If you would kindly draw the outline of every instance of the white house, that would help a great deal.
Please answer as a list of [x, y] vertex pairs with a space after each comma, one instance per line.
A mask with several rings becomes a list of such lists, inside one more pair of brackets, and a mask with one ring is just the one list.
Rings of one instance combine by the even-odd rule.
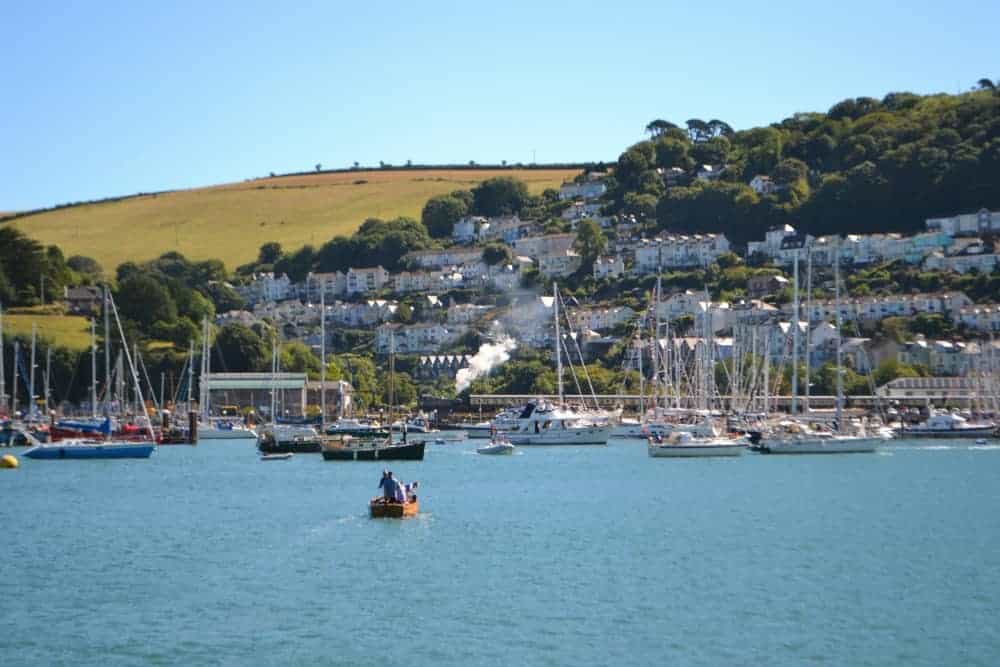
[[576, 201], [566, 208], [561, 215], [561, 219], [569, 221], [576, 221], [584, 219], [596, 219], [600, 214], [601, 204], [592, 202]]
[[719, 179], [725, 169], [725, 165], [713, 165], [703, 164], [698, 169], [696, 173], [696, 177], [698, 180], [709, 181], [715, 181]]
[[447, 311], [447, 322], [452, 325], [457, 324], [470, 324], [480, 319], [487, 312], [491, 310], [491, 306], [470, 304], [451, 304]]
[[246, 285], [237, 286], [233, 289], [251, 306], [264, 301], [282, 301], [293, 297], [292, 283], [285, 274], [276, 275], [272, 272], [254, 274]]
[[605, 331], [629, 322], [636, 316], [635, 311], [628, 307], [616, 307], [612, 308], [591, 308], [575, 309], [570, 311], [569, 318], [574, 330], [580, 330], [587, 329], [595, 331]]
[[633, 246], [634, 260], [633, 272], [640, 275], [658, 272], [662, 268], [705, 267], [721, 255], [730, 251], [730, 243], [723, 234], [696, 234], [694, 235], [669, 235], [650, 240], [642, 240]]
[[378, 354], [388, 354], [392, 347], [398, 354], [435, 352], [442, 346], [451, 344], [469, 330], [463, 325], [444, 325], [436, 323], [421, 323], [409, 325], [387, 323], [377, 327], [375, 341], [375, 349]]
[[[947, 292], [926, 294], [898, 294], [886, 296], [865, 297], [840, 300], [839, 307], [842, 321], [873, 321], [892, 316], [901, 317], [909, 317], [919, 314], [940, 314], [954, 316], [958, 314], [962, 308], [972, 304], [971, 300], [962, 292]], [[837, 302], [833, 300], [817, 300], [810, 303], [807, 309], [805, 304], [800, 304], [800, 316], [806, 318], [810, 321], [832, 320], [836, 318]], [[785, 304], [782, 310], [789, 315], [793, 308], [793, 304]]]
[[479, 228], [482, 224], [486, 222], [485, 218], [477, 216], [465, 216], [456, 222], [452, 231], [452, 239], [458, 243], [472, 243], [476, 241]]
[[538, 261], [544, 255], [555, 255], [572, 249], [575, 243], [576, 238], [574, 234], [566, 233], [540, 236], [534, 236], [517, 239], [513, 243], [513, 248], [517, 254], [529, 257]]
[[410, 251], [404, 256], [404, 260], [412, 262], [416, 267], [424, 269], [438, 269], [451, 266], [457, 266], [480, 259], [482, 255], [482, 248], [453, 247], [448, 249]]
[[381, 289], [386, 285], [389, 280], [389, 274], [385, 269], [380, 266], [369, 268], [349, 268], [346, 274], [346, 283], [345, 294], [349, 295], [358, 294], [363, 294], [376, 291]]
[[344, 272], [309, 273], [305, 282], [305, 296], [309, 302], [319, 302], [322, 294], [328, 302], [334, 301], [337, 297], [345, 295], [347, 290], [347, 277], [345, 273]]
[[542, 254], [538, 259], [539, 273], [547, 277], [564, 277], [574, 273], [581, 267], [582, 259], [574, 250], [565, 250], [560, 252]]
[[593, 270], [593, 274], [595, 279], [599, 280], [607, 278], [617, 278], [624, 274], [624, 259], [619, 255], [613, 255], [609, 256], [600, 256], [594, 261]]
[[992, 212], [984, 208], [974, 213], [958, 214], [953, 216], [941, 218], [931, 218], [924, 220], [928, 231], [939, 231], [951, 236], [957, 236], [974, 235], [1000, 231], [1000, 211]]
[[581, 183], [570, 183], [564, 184], [560, 187], [559, 196], [560, 200], [571, 200], [582, 199], [586, 200], [599, 198], [605, 194], [607, 190], [606, 184], [600, 180], [594, 180]]
[[996, 304], [985, 304], [981, 305], [972, 305], [961, 308], [956, 319], [958, 323], [974, 330], [989, 332], [1000, 333], [1000, 305]]
[[998, 267], [998, 257], [993, 247], [975, 239], [972, 243], [964, 244], [957, 244], [952, 253], [947, 254], [937, 251], [930, 254], [924, 261], [923, 265], [926, 270], [946, 270], [964, 274], [971, 271], [976, 271], [980, 273], [991, 273]]
[[748, 184], [757, 194], [762, 195], [773, 193], [776, 189], [775, 185], [769, 176], [765, 175], [755, 175]]
[[353, 328], [370, 327], [393, 319], [398, 307], [398, 302], [379, 299], [358, 303], [346, 303], [340, 302], [327, 306], [327, 322]]

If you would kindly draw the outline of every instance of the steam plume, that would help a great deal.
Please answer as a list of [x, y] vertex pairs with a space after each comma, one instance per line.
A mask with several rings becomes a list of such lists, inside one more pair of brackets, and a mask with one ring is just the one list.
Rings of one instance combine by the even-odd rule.
[[461, 392], [467, 388], [475, 378], [490, 371], [494, 367], [507, 361], [510, 357], [510, 353], [516, 346], [516, 341], [509, 337], [503, 337], [496, 343], [489, 343], [482, 345], [474, 356], [470, 359], [468, 368], [459, 369], [456, 378], [456, 391]]

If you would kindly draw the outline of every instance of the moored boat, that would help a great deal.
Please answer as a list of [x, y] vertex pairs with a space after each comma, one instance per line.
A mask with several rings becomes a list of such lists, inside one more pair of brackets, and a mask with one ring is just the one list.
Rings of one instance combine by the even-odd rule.
[[24, 452], [24, 456], [35, 459], [109, 459], [132, 458], [149, 458], [156, 447], [155, 443], [103, 441], [97, 440], [74, 440], [70, 439], [54, 443], [39, 443], [30, 449]]
[[267, 454], [263, 454], [259, 457], [261, 461], [277, 461], [288, 460], [292, 458], [294, 454], [290, 452], [288, 453]]
[[691, 433], [684, 431], [677, 431], [661, 441], [651, 437], [648, 446], [648, 456], [656, 458], [721, 457], [729, 457], [740, 456], [746, 448], [746, 442], [741, 438], [735, 439], [715, 437], [707, 438], [695, 438]]
[[390, 443], [388, 439], [364, 440], [346, 437], [335, 443], [323, 443], [321, 451], [324, 460], [339, 461], [407, 460], [423, 460], [424, 455], [425, 443], [421, 441], [394, 443]]
[[949, 413], [932, 413], [925, 422], [909, 427], [901, 427], [900, 432], [902, 438], [936, 438], [945, 439], [968, 438], [979, 438], [996, 436], [998, 428], [994, 423], [971, 423], [960, 415]]
[[538, 404], [531, 402], [526, 405], [518, 420], [518, 425], [507, 434], [510, 442], [515, 445], [606, 445], [613, 427], [607, 423], [597, 423], [570, 410], [557, 408], [545, 403]]

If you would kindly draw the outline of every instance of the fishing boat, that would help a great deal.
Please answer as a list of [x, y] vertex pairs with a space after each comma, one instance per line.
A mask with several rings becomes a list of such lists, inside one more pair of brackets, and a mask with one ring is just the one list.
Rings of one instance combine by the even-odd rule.
[[369, 504], [370, 514], [372, 518], [402, 518], [414, 516], [419, 512], [419, 501], [415, 498], [406, 503], [391, 502], [380, 496], [372, 499]]
[[290, 452], [288, 453], [263, 454], [259, 457], [261, 461], [279, 461], [288, 460], [292, 458], [294, 454]]
[[945, 412], [939, 413], [933, 413], [922, 423], [908, 427], [904, 426], [899, 430], [902, 438], [929, 438], [950, 439], [981, 438], [996, 435], [997, 425], [990, 423], [971, 423], [960, 415]]
[[690, 432], [682, 431], [677, 431], [661, 441], [656, 438], [649, 438], [648, 455], [655, 458], [665, 457], [669, 458], [698, 457], [740, 456], [746, 450], [746, 441], [741, 438], [736, 439], [716, 437], [702, 438], [696, 438]]

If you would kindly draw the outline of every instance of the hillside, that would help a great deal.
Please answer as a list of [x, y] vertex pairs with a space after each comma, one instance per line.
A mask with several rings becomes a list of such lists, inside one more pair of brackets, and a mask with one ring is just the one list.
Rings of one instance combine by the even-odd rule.
[[480, 170], [410, 169], [324, 173], [260, 179], [246, 182], [144, 196], [58, 209], [16, 219], [10, 223], [45, 244], [57, 244], [66, 256], [83, 255], [95, 258], [108, 270], [127, 260], [143, 261], [175, 249], [193, 259], [221, 258], [229, 269], [255, 258], [261, 244], [274, 240], [291, 249], [307, 244], [320, 245], [337, 234], [350, 234], [368, 217], [418, 216], [428, 198], [462, 188], [467, 189], [484, 180], [498, 175], [511, 176], [526, 182], [533, 194], [558, 185], [579, 173], [568, 169], [484, 169]]
[[87, 350], [90, 345], [90, 325], [87, 317], [62, 314], [60, 309], [48, 307], [38, 307], [34, 308], [21, 308], [3, 312], [4, 337], [19, 336], [25, 339], [30, 339], [33, 324], [37, 325], [39, 335], [56, 345], [76, 351]]

